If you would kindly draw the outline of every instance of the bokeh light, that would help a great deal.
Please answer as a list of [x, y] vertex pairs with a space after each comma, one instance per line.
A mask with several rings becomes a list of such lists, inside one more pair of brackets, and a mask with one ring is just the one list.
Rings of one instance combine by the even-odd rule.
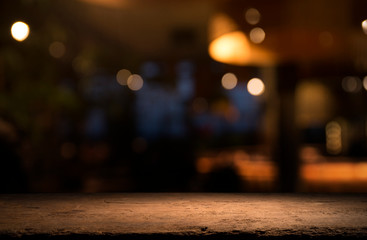
[[311, 81], [304, 81], [298, 84], [296, 88], [295, 97], [295, 115], [297, 123], [300, 126], [306, 128], [313, 125], [323, 125], [333, 117], [333, 109], [335, 109], [335, 102], [334, 97], [330, 88], [328, 85], [321, 83], [317, 81], [309, 80]]
[[131, 90], [136, 91], [140, 90], [143, 86], [143, 80], [141, 76], [137, 74], [134, 74], [130, 76], [129, 77], [127, 80], [127, 85]]
[[90, 58], [79, 55], [80, 56], [75, 57], [72, 62], [72, 65], [75, 71], [82, 74], [88, 74], [92, 72], [94, 68], [95, 67], [93, 62]]
[[367, 76], [365, 76], [363, 80], [363, 86], [366, 91], [367, 89]]
[[240, 31], [236, 31], [234, 32], [228, 33], [216, 39], [210, 43], [209, 49], [209, 53], [212, 58], [217, 61], [229, 64], [242, 65], [250, 60], [250, 46], [248, 41], [244, 33]]
[[343, 77], [342, 83], [342, 87], [344, 91], [351, 93], [355, 93], [360, 91], [362, 87], [362, 85], [361, 81], [358, 77], [352, 76], [348, 76], [344, 78]]
[[23, 41], [28, 37], [29, 33], [29, 27], [26, 23], [19, 21], [15, 23], [14, 23], [11, 28], [11, 34], [14, 39], [18, 41]]
[[52, 43], [51, 43], [49, 47], [49, 52], [52, 57], [57, 58], [62, 58], [60, 57], [64, 56], [66, 50], [65, 46], [62, 42], [56, 41]]
[[210, 158], [206, 157], [202, 157], [198, 159], [196, 163], [196, 169], [199, 173], [203, 174], [207, 174], [208, 173], [212, 170], [212, 166], [213, 164]]
[[237, 84], [238, 80], [235, 74], [231, 73], [227, 73], [225, 74], [224, 74], [221, 81], [223, 88], [227, 89], [228, 90], [235, 88]]
[[335, 121], [332, 121], [326, 125], [326, 148], [328, 152], [328, 153], [336, 155], [336, 154], [340, 154], [342, 150], [342, 129], [339, 123]]
[[253, 28], [250, 32], [249, 36], [251, 41], [254, 43], [258, 44], [264, 41], [265, 37], [265, 32], [262, 28], [256, 27], [257, 28]]
[[257, 96], [258, 96], [264, 93], [265, 89], [265, 86], [262, 80], [258, 78], [253, 78], [248, 82], [247, 87], [248, 92], [252, 95]]
[[120, 69], [116, 75], [116, 79], [119, 84], [123, 86], [127, 85], [128, 78], [132, 75], [130, 71], [126, 69], [121, 69], [121, 71]]
[[259, 11], [257, 9], [253, 8], [248, 8], [250, 9], [246, 10], [245, 14], [245, 18], [248, 23], [252, 25], [254, 25], [258, 23], [259, 23], [261, 15]]
[[367, 19], [363, 21], [361, 25], [362, 25], [362, 29], [365, 34], [367, 34]]

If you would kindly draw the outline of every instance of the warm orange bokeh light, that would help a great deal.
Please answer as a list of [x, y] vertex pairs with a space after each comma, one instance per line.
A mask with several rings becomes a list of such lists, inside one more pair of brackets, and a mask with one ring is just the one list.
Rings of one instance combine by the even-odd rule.
[[219, 62], [229, 64], [242, 66], [251, 65], [270, 65], [274, 63], [274, 58], [272, 54], [266, 50], [258, 47], [250, 45], [249, 41], [244, 33], [240, 31], [235, 31], [223, 35], [217, 38], [210, 43], [209, 48], [209, 53], [210, 57]]
[[258, 44], [262, 43], [265, 39], [265, 35], [266, 35], [264, 30], [261, 28], [257, 27], [251, 30], [249, 35], [250, 39], [253, 43]]
[[311, 182], [326, 183], [339, 183], [346, 182], [344, 183], [352, 182], [356, 182], [361, 181], [367, 183], [367, 163], [360, 163], [340, 162], [334, 163], [328, 162], [323, 163], [314, 163], [306, 164], [302, 167], [301, 171], [301, 175], [305, 181]]
[[258, 78], [253, 78], [248, 82], [247, 87], [247, 89], [250, 94], [256, 96], [262, 95], [263, 94], [265, 90], [265, 86], [262, 80]]
[[121, 71], [120, 69], [116, 75], [116, 79], [119, 84], [123, 86], [126, 85], [127, 85], [128, 78], [132, 75], [130, 71], [126, 69], [121, 69]]
[[236, 87], [238, 80], [235, 74], [231, 73], [227, 73], [222, 77], [222, 81], [221, 81], [223, 88], [224, 88], [228, 90], [230, 90]]
[[257, 9], [253, 8], [249, 8], [251, 9], [247, 9], [245, 13], [245, 18], [247, 22], [248, 23], [252, 25], [254, 25], [258, 23], [259, 23], [261, 16], [260, 12]]
[[[274, 55], [267, 50], [251, 44], [243, 31], [239, 30], [240, 28], [232, 18], [224, 14], [216, 14], [211, 20], [208, 37], [210, 42], [208, 50], [211, 58], [219, 62], [229, 64], [242, 66], [249, 65], [270, 65], [274, 63]], [[261, 28], [260, 33], [259, 32], [259, 28], [255, 28], [258, 30], [252, 34], [253, 42], [260, 43], [264, 40], [265, 34]], [[260, 16], [257, 16], [258, 12], [256, 9], [251, 9], [249, 15], [256, 15], [254, 20], [258, 21]]]
[[137, 74], [132, 74], [134, 75], [129, 76], [127, 80], [127, 85], [131, 90], [136, 91], [140, 90], [143, 86], [143, 82], [144, 82], [141, 76]]
[[244, 33], [240, 31], [236, 31], [234, 32], [228, 33], [216, 39], [210, 43], [209, 49], [209, 53], [212, 58], [220, 62], [237, 65], [242, 65], [245, 63], [250, 61], [250, 46], [246, 37]]
[[49, 47], [49, 52], [51, 56], [55, 58], [59, 58], [63, 57], [66, 51], [66, 47], [65, 46], [62, 42], [56, 41], [52, 43], [51, 43]]

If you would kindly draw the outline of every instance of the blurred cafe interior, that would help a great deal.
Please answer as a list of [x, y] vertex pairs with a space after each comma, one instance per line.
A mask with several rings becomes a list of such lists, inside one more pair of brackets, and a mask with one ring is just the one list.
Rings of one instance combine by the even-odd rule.
[[67, 0], [15, 0], [0, 2], [0, 192], [226, 192], [367, 192], [367, 0], [283, 0], [279, 1], [261, 0]]

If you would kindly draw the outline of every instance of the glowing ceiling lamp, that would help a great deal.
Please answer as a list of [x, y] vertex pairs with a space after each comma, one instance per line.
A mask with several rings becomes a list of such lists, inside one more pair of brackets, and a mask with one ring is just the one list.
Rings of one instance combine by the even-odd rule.
[[212, 58], [217, 61], [237, 65], [241, 65], [244, 63], [249, 61], [250, 57], [250, 46], [248, 41], [244, 33], [240, 31], [237, 31], [225, 34], [212, 41], [209, 46], [209, 53]]
[[257, 46], [252, 45], [248, 40], [248, 39], [244, 32], [240, 31], [238, 27], [231, 18], [224, 14], [218, 14], [212, 18], [209, 28], [209, 39], [210, 41], [208, 50], [211, 58], [219, 62], [230, 64], [243, 66], [248, 65], [268, 65], [274, 63], [274, 57], [270, 52]]

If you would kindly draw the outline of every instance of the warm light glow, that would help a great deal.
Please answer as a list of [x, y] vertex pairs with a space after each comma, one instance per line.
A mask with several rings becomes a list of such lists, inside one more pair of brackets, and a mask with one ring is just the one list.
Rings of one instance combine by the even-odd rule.
[[265, 90], [265, 86], [262, 80], [258, 78], [254, 78], [250, 80], [247, 85], [248, 92], [252, 95], [257, 96], [263, 94], [263, 93]]
[[257, 153], [252, 153], [250, 154], [244, 151], [240, 150], [233, 151], [225, 151], [221, 152], [199, 157], [196, 162], [196, 169], [199, 173], [203, 174], [207, 174], [216, 169], [220, 169], [229, 166], [233, 166], [238, 174], [246, 183], [255, 184], [257, 188], [262, 187], [271, 186], [277, 176], [278, 172], [276, 164], [270, 160], [268, 156], [263, 154]]
[[212, 167], [213, 163], [212, 163], [210, 158], [204, 157], [202, 157], [198, 159], [196, 165], [196, 169], [199, 173], [204, 174], [205, 174], [209, 173], [212, 169]]
[[347, 76], [349, 77], [345, 77], [342, 81], [342, 87], [346, 92], [355, 93], [360, 91], [362, 87], [362, 85], [361, 80], [357, 77], [351, 76]]
[[367, 76], [365, 76], [363, 80], [363, 86], [366, 91], [367, 89]]
[[314, 163], [319, 162], [324, 160], [320, 153], [320, 152], [317, 148], [309, 146], [305, 146], [307, 147], [303, 147], [300, 151], [300, 159], [305, 163]]
[[120, 69], [122, 70], [119, 70], [116, 76], [116, 79], [119, 84], [125, 86], [123, 85], [127, 85], [128, 78], [131, 76], [131, 72], [129, 70], [125, 69]]
[[222, 78], [221, 82], [223, 87], [224, 88], [228, 90], [235, 88], [237, 84], [237, 80], [238, 82], [236, 75], [232, 73], [226, 73]]
[[243, 66], [248, 65], [270, 65], [274, 63], [274, 56], [268, 51], [264, 49], [260, 48], [256, 46], [251, 46], [246, 36], [243, 32], [239, 31], [228, 33], [221, 36], [212, 41], [209, 46], [209, 53], [210, 57], [219, 62], [230, 64]]
[[243, 179], [247, 181], [260, 182], [270, 182], [274, 181], [277, 175], [277, 168], [275, 163], [269, 160], [268, 156], [257, 153], [249, 154], [243, 151], [236, 151], [233, 155], [233, 164], [236, 168], [238, 173]]
[[29, 28], [27, 24], [23, 22], [17, 21], [19, 22], [14, 23], [11, 28], [11, 34], [14, 39], [18, 41], [23, 41], [28, 37], [29, 33]]
[[258, 27], [253, 29], [250, 32], [250, 40], [254, 43], [258, 44], [264, 41], [265, 37], [265, 33], [263, 29]]
[[62, 42], [54, 41], [56, 42], [51, 43], [49, 47], [49, 52], [52, 57], [56, 58], [60, 58], [65, 54], [65, 50], [66, 50], [65, 46]]
[[365, 34], [367, 34], [367, 19], [363, 21], [361, 25], [362, 25], [362, 28]]
[[[208, 50], [210, 57], [215, 60], [222, 63], [242, 66], [251, 65], [262, 66], [273, 65], [276, 59], [274, 54], [265, 48], [261, 48], [255, 45], [251, 45], [245, 33], [239, 30], [240, 28], [230, 17], [224, 14], [217, 14], [211, 19], [209, 24], [208, 35], [210, 42]], [[261, 37], [261, 33], [257, 35], [255, 30], [256, 41], [259, 41], [266, 36]]]
[[225, 34], [233, 32], [238, 31], [239, 27], [232, 18], [231, 19], [228, 15], [221, 13], [215, 15], [210, 19], [208, 33], [209, 40], [211, 41]]
[[137, 74], [134, 74], [130, 76], [129, 77], [127, 81], [127, 84], [130, 89], [134, 91], [136, 91], [140, 90], [143, 86], [143, 80], [141, 76]]
[[306, 128], [314, 124], [317, 125], [323, 125], [332, 118], [335, 102], [333, 96], [329, 87], [319, 81], [314, 80], [310, 79], [309, 81], [304, 81], [298, 84], [295, 94], [295, 115], [297, 123], [301, 128]]
[[212, 41], [209, 47], [209, 53], [212, 58], [217, 61], [231, 64], [240, 65], [244, 63], [249, 61], [250, 57], [250, 46], [246, 37], [244, 33], [240, 31], [236, 31], [224, 35]]
[[340, 154], [342, 150], [342, 129], [339, 123], [335, 121], [332, 121], [326, 125], [326, 148], [328, 152], [328, 153], [336, 155], [336, 154]]
[[306, 164], [301, 168], [301, 175], [304, 180], [310, 182], [319, 183], [317, 184], [326, 183], [334, 184], [337, 183], [348, 183], [346, 182], [357, 184], [361, 182], [367, 183], [367, 173], [366, 175], [367, 167], [367, 163], [338, 162], [320, 162], [316, 163], [312, 163]]
[[306, 191], [317, 191], [340, 192], [366, 191], [367, 175], [367, 163], [363, 162], [351, 162], [349, 158], [339, 157], [337, 162], [334, 161], [336, 157], [331, 157], [323, 156], [322, 150], [307, 146], [302, 148], [300, 156], [303, 162], [300, 169], [300, 175]]
[[253, 8], [248, 9], [245, 13], [245, 18], [248, 23], [252, 25], [253, 25], [257, 24], [260, 20], [261, 15], [260, 14], [260, 13], [257, 9]]

